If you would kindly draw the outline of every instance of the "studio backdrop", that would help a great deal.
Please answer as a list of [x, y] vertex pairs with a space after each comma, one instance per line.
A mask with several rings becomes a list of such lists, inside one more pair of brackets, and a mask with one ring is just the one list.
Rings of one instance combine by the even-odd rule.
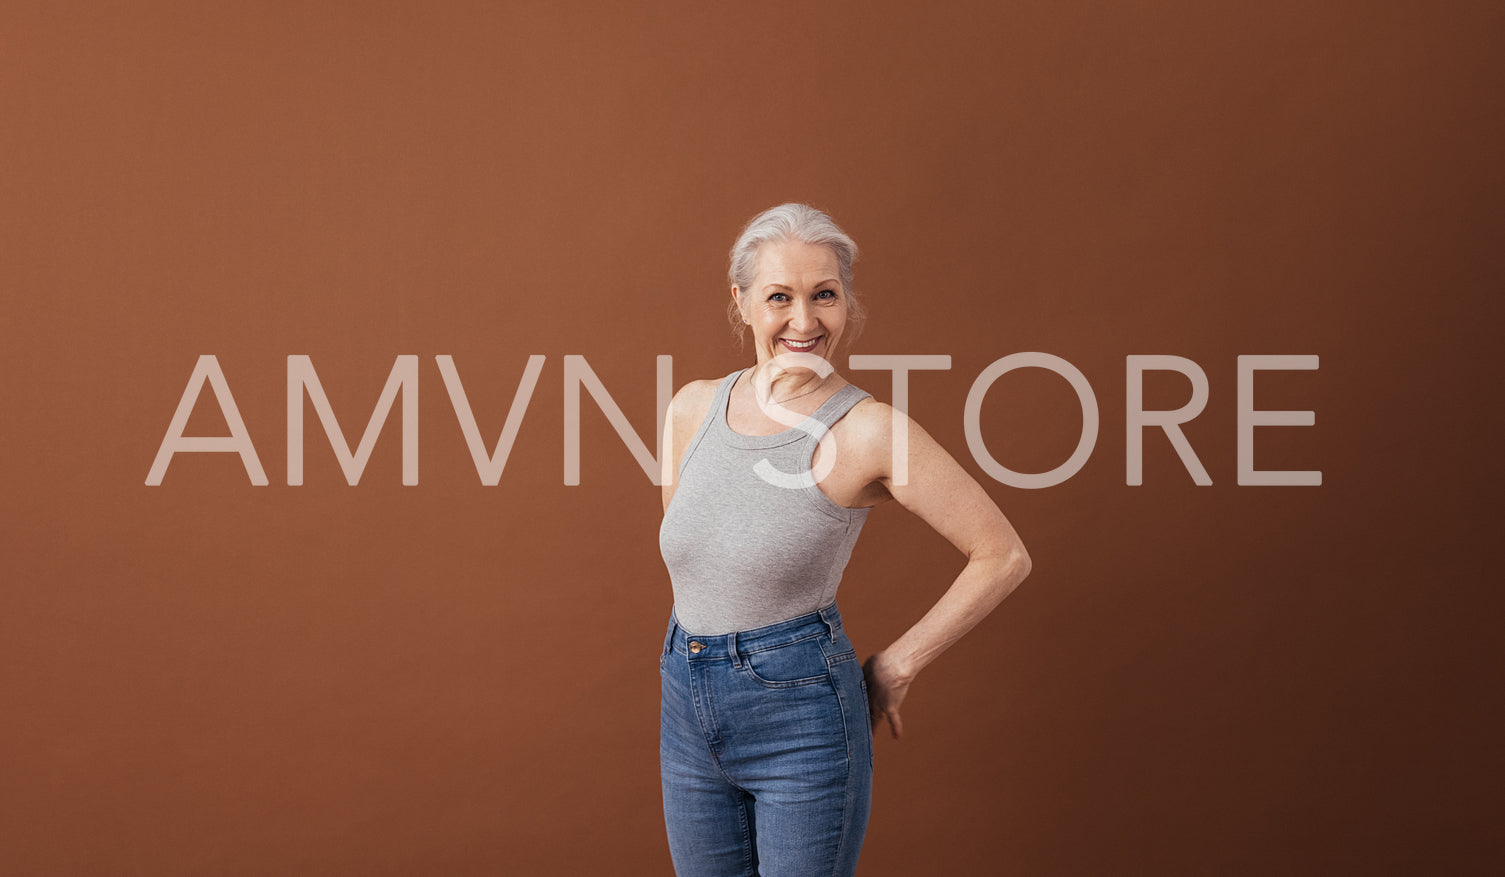
[[[1499, 5], [1486, 3], [315, 3], [11, 3], [0, 14], [0, 291], [4, 299], [0, 652], [0, 871], [19, 874], [671, 874], [658, 776], [658, 656], [673, 600], [659, 550], [658, 417], [673, 389], [753, 364], [725, 321], [727, 249], [749, 216], [787, 200], [827, 210], [861, 246], [854, 284], [871, 317], [834, 363], [847, 380], [910, 413], [987, 489], [1029, 547], [1033, 575], [990, 616], [919, 675], [904, 705], [904, 739], [879, 734], [863, 874], [1354, 874], [1482, 872], [1499, 848], [1487, 752], [1497, 738], [1498, 666], [1486, 648], [1498, 575], [1501, 150]], [[841, 584], [840, 608], [860, 658], [889, 645], [945, 593], [965, 557], [892, 503], [872, 513]]]

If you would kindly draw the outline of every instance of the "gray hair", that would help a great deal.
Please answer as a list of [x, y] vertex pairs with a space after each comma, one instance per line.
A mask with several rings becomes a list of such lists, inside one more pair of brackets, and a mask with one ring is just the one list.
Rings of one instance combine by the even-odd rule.
[[[751, 219], [744, 228], [730, 251], [729, 281], [745, 293], [749, 292], [756, 276], [759, 251], [765, 243], [794, 241], [827, 247], [835, 256], [848, 310], [846, 341], [856, 337], [866, 316], [866, 311], [853, 290], [852, 267], [858, 256], [857, 245], [827, 214], [811, 206], [799, 203], [785, 203], [764, 211]], [[734, 336], [740, 345], [743, 341], [745, 329], [737, 303], [733, 301], [728, 306], [728, 316]]]

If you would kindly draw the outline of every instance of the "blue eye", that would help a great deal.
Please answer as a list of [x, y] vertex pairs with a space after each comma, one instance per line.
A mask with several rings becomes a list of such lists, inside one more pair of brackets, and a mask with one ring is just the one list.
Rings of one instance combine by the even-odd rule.
[[835, 298], [837, 294], [831, 290], [821, 290], [817, 295], [819, 296], [817, 297]]
[[773, 294], [769, 296], [769, 300], [783, 300], [787, 299], [787, 294], [782, 292], [778, 292]]

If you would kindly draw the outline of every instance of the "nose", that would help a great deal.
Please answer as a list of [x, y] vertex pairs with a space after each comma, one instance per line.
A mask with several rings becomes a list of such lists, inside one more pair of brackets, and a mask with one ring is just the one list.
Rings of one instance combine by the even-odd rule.
[[817, 328], [818, 320], [812, 305], [806, 301], [800, 299], [796, 304], [790, 320], [790, 328], [797, 332], [804, 333]]

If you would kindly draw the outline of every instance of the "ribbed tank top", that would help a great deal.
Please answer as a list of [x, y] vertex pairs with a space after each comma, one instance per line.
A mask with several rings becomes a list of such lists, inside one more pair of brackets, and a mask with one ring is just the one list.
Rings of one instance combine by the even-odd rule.
[[730, 390], [743, 371], [737, 371], [722, 380], [706, 417], [683, 454], [675, 490], [660, 526], [660, 550], [671, 579], [676, 618], [688, 633], [714, 635], [756, 628], [818, 610], [833, 602], [847, 562], [870, 508], [843, 508], [823, 493], [812, 477], [811, 463], [819, 438], [868, 393], [850, 384], [843, 386], [798, 426], [771, 435], [753, 436], [732, 432], [727, 420]]

